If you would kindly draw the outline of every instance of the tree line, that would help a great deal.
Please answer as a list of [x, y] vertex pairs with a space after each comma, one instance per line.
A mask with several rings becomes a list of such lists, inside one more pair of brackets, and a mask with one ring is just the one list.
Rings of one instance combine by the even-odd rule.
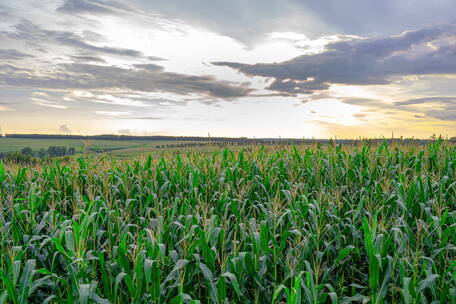
[[25, 155], [39, 157], [39, 158], [52, 157], [70, 156], [75, 154], [77, 150], [73, 147], [66, 148], [68, 147], [65, 146], [50, 146], [47, 150], [43, 148], [39, 149], [38, 151], [34, 151], [31, 147], [26, 147], [21, 150], [21, 153]]
[[75, 155], [77, 150], [73, 147], [59, 146], [51, 146], [46, 149], [42, 148], [38, 150], [34, 150], [30, 147], [25, 147], [19, 152], [6, 152], [0, 153], [0, 160], [8, 162], [23, 164], [36, 164], [38, 161], [40, 159], [56, 157], [61, 157]]

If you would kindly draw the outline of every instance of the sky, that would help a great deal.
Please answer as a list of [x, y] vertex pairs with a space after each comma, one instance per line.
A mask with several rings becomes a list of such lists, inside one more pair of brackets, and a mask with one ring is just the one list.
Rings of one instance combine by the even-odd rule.
[[382, 0], [327, 0], [323, 1], [305, 0], [112, 0], [0, 0], [0, 133], [103, 134], [196, 136], [311, 138], [401, 137], [429, 138], [432, 134], [456, 137], [456, 0]]

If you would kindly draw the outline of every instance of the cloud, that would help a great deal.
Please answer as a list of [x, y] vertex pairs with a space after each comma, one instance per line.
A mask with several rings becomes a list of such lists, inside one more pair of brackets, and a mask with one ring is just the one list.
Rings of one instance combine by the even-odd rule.
[[158, 72], [163, 71], [163, 66], [158, 65], [154, 64], [134, 64], [134, 67], [138, 69], [141, 69], [153, 72]]
[[82, 62], [86, 63], [90, 62], [101, 63], [105, 63], [107, 62], [103, 59], [98, 57], [92, 56], [70, 56], [71, 58], [77, 62]]
[[5, 18], [5, 19], [9, 18], [13, 16], [10, 12], [8, 8], [2, 5], [0, 5], [0, 17]]
[[369, 115], [366, 113], [356, 113], [352, 115], [357, 118], [364, 118]]
[[68, 125], [66, 124], [62, 125], [59, 128], [59, 132], [64, 133], [72, 133], [72, 131], [70, 130]]
[[164, 118], [160, 117], [144, 116], [142, 117], [118, 117], [117, 119], [134, 120], [161, 120]]
[[362, 106], [373, 107], [371, 108], [387, 109], [394, 108], [394, 106], [392, 103], [388, 103], [382, 100], [367, 98], [363, 98], [352, 97], [348, 98], [345, 98], [341, 99], [341, 102], [352, 105]]
[[255, 44], [272, 32], [291, 32], [300, 33], [314, 38], [326, 35], [339, 34], [351, 34], [364, 36], [381, 35], [390, 35], [437, 22], [453, 22], [456, 9], [456, 2], [452, 0], [424, 1], [405, 0], [401, 1], [393, 0], [372, 1], [358, 0], [331, 0], [319, 1], [287, 0], [241, 0], [219, 1], [193, 0], [180, 1], [172, 0], [133, 0], [136, 6], [170, 17], [182, 19], [193, 25], [223, 34], [249, 45]]
[[427, 115], [441, 120], [454, 121], [456, 121], [456, 107], [452, 106], [454, 107], [449, 108], [445, 108], [440, 110], [429, 110], [425, 112]]
[[38, 105], [50, 108], [59, 109], [65, 109], [69, 108], [67, 106], [51, 103], [49, 103], [45, 101], [41, 101], [37, 99], [36, 98], [34, 102], [37, 106]]
[[132, 113], [128, 111], [95, 111], [96, 114], [107, 116], [119, 116], [128, 115]]
[[87, 13], [92, 14], [115, 14], [119, 13], [123, 11], [129, 11], [132, 9], [126, 5], [122, 3], [117, 1], [113, 1], [87, 0], [65, 0], [61, 6], [57, 8], [57, 11], [62, 13], [73, 14]]
[[130, 129], [119, 129], [117, 132], [122, 135], [130, 135], [132, 133]]
[[397, 105], [413, 105], [427, 103], [441, 103], [456, 104], [456, 97], [451, 96], [453, 97], [427, 97], [411, 99], [404, 101], [394, 103]]
[[[62, 99], [62, 95], [58, 92], [46, 91], [47, 92], [42, 91], [39, 91], [31, 93], [30, 98], [30, 99], [33, 103], [37, 105], [55, 109], [66, 109], [69, 107], [66, 105], [61, 104]], [[0, 83], [1, 85], [1, 81], [0, 79]]]
[[159, 57], [153, 56], [147, 56], [146, 58], [151, 61], [167, 61], [167, 59]]
[[46, 89], [58, 89], [62, 90], [77, 89], [87, 89], [91, 90], [112, 89], [141, 92], [168, 92], [181, 95], [187, 95], [196, 94], [211, 97], [230, 99], [249, 95], [254, 90], [243, 84], [238, 84], [227, 81], [218, 80], [212, 76], [197, 76], [166, 72], [161, 67], [154, 65], [137, 65], [130, 68], [74, 63], [56, 65], [54, 72], [36, 70], [30, 71], [14, 70], [14, 67], [4, 72], [0, 69], [0, 85]]
[[243, 0], [218, 1], [192, 0], [181, 1], [159, 0], [150, 1], [145, 0], [135, 0], [134, 2], [137, 8], [159, 14], [166, 18], [179, 19], [197, 28], [204, 28], [238, 40], [249, 46], [261, 41], [271, 32], [284, 32], [288, 31], [301, 32], [309, 36], [319, 36], [329, 32], [327, 27], [315, 17], [313, 13], [297, 0], [251, 0], [247, 1]]
[[31, 69], [25, 68], [21, 66], [21, 67], [13, 65], [7, 64], [1, 64], [0, 62], [0, 76], [1, 74], [16, 73], [14, 74], [23, 73], [31, 73], [34, 71]]
[[116, 119], [125, 120], [160, 120], [164, 119], [162, 117], [150, 116], [132, 116], [132, 112], [128, 111], [95, 111], [96, 114], [113, 117]]
[[403, 108], [416, 109], [420, 106], [426, 106], [422, 108], [423, 113], [428, 116], [442, 120], [452, 121], [456, 121], [456, 96], [450, 97], [428, 97], [411, 99], [395, 103], [395, 105]]
[[380, 110], [397, 110], [415, 113], [414, 117], [418, 118], [422, 118], [426, 116], [441, 120], [452, 121], [456, 121], [456, 96], [452, 97], [446, 96], [444, 97], [430, 97], [416, 98], [394, 102], [387, 102], [382, 100], [363, 98], [347, 98], [341, 99], [341, 102], [348, 104], [367, 107], [371, 109]]
[[302, 94], [308, 94], [315, 91], [325, 90], [332, 84], [365, 85], [382, 85], [391, 83], [393, 78], [410, 75], [451, 74], [456, 74], [456, 24], [449, 24], [430, 27], [420, 30], [406, 32], [400, 35], [383, 38], [359, 39], [329, 43], [323, 52], [311, 55], [303, 55], [284, 62], [272, 63], [247, 64], [232, 62], [213, 62], [217, 66], [226, 66], [237, 70], [249, 76], [260, 76], [275, 79], [267, 89], [280, 92], [285, 95]]
[[32, 55], [26, 54], [16, 50], [12, 49], [0, 49], [0, 59], [5, 60], [16, 60], [23, 59], [29, 57], [33, 57]]
[[44, 43], [50, 43], [58, 45], [62, 45], [80, 50], [115, 55], [131, 57], [141, 57], [143, 56], [142, 52], [131, 49], [106, 46], [95, 46], [84, 41], [84, 38], [72, 32], [66, 31], [46, 30], [33, 23], [24, 21], [14, 27], [15, 31], [11, 32], [5, 31], [0, 32], [0, 37], [3, 36], [12, 39], [29, 42], [35, 42], [41, 45]]
[[454, 21], [454, 12], [456, 9], [456, 2], [451, 0], [440, 0], [435, 2], [407, 0], [400, 1], [392, 0], [373, 1], [353, 0], [327, 0], [323, 1], [302, 1], [302, 5], [315, 14], [320, 20], [331, 28], [337, 28], [339, 32], [361, 35], [389, 35], [404, 31], [413, 28], [418, 28], [424, 25], [440, 22], [450, 22]]

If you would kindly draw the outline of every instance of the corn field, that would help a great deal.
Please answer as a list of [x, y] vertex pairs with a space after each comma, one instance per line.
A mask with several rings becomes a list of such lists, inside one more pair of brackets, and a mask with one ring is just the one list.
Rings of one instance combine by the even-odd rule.
[[10, 164], [0, 164], [0, 303], [333, 303], [456, 303], [456, 146], [437, 140], [425, 146], [390, 144], [347, 146], [250, 147], [240, 151], [224, 150], [207, 153], [172, 154], [157, 158], [150, 156], [136, 161], [121, 161], [81, 157], [67, 163], [57, 162], [29, 168]]

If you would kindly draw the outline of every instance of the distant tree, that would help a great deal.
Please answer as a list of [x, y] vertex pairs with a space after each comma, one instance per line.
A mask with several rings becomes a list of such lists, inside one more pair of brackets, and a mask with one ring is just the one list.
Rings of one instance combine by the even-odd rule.
[[65, 156], [67, 153], [67, 148], [64, 146], [50, 146], [47, 151], [50, 157], [56, 157]]
[[54, 157], [57, 156], [56, 147], [54, 146], [50, 146], [47, 151], [47, 152], [50, 157]]
[[59, 147], [59, 156], [63, 156], [67, 155], [67, 148], [63, 146], [61, 147]]
[[76, 151], [77, 150], [73, 147], [70, 147], [68, 150], [68, 155], [74, 155]]
[[33, 155], [33, 151], [31, 147], [26, 147], [22, 149], [21, 153], [28, 156], [32, 156]]
[[0, 159], [10, 163], [23, 164], [35, 164], [37, 163], [36, 159], [32, 157], [29, 155], [24, 154], [20, 152], [7, 152], [9, 153], [4, 153], [0, 154]]
[[46, 150], [43, 148], [39, 150], [38, 153], [38, 157], [43, 158], [45, 158], [47, 154]]

